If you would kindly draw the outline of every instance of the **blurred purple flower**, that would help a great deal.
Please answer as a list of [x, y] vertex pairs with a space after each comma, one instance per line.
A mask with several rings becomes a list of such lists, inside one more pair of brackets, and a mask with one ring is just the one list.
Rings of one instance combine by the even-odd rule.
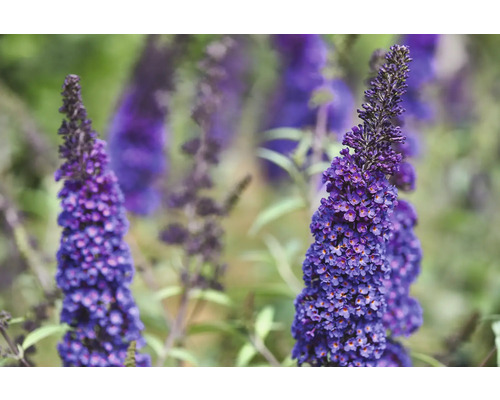
[[418, 120], [426, 121], [433, 119], [434, 115], [433, 109], [429, 102], [422, 98], [421, 93], [424, 87], [435, 79], [436, 72], [435, 69], [435, 59], [437, 47], [439, 40], [439, 35], [433, 34], [412, 34], [404, 36], [401, 40], [402, 43], [409, 46], [413, 60], [411, 74], [408, 80], [408, 91], [406, 96], [402, 103], [407, 112], [406, 116], [412, 116]]
[[125, 197], [125, 206], [129, 211], [142, 215], [148, 215], [155, 211], [160, 203], [160, 197], [156, 187], [166, 168], [166, 158], [164, 152], [166, 143], [167, 91], [171, 89], [173, 85], [175, 43], [171, 46], [160, 45], [157, 35], [151, 35], [148, 39], [142, 54], [136, 65], [133, 76], [128, 86], [124, 91], [118, 108], [112, 121], [109, 131], [109, 143], [111, 166], [118, 178], [121, 189]]
[[[272, 35], [271, 39], [279, 58], [281, 75], [263, 129], [268, 130], [285, 127], [296, 128], [315, 128], [319, 107], [311, 105], [311, 99], [315, 91], [322, 90], [329, 93], [332, 99], [328, 105], [327, 130], [338, 135], [342, 134], [352, 126], [351, 112], [354, 107], [354, 98], [347, 84], [340, 79], [326, 80], [321, 71], [326, 67], [328, 49], [326, 44], [320, 35], [308, 34], [302, 35]], [[282, 154], [289, 154], [296, 148], [297, 142], [286, 139], [269, 140], [262, 146]], [[286, 176], [286, 172], [271, 162], [263, 159], [263, 165], [266, 175], [273, 180], [280, 179]]]

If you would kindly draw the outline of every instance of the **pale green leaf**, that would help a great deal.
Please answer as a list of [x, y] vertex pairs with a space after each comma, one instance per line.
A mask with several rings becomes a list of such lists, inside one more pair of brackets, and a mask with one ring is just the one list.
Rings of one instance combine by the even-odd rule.
[[433, 367], [447, 367], [443, 364], [438, 360], [433, 357], [426, 354], [414, 352], [411, 353], [412, 358], [414, 358], [424, 362], [428, 364]]
[[179, 286], [171, 286], [161, 289], [156, 292], [156, 297], [158, 300], [162, 300], [170, 297], [178, 295], [182, 292], [182, 288]]
[[253, 358], [257, 353], [256, 349], [254, 347], [251, 343], [246, 343], [240, 350], [237, 356], [236, 362], [236, 366], [239, 367], [244, 367], [248, 365]]
[[262, 211], [256, 218], [254, 222], [249, 231], [249, 235], [254, 235], [261, 229], [266, 225], [275, 220], [283, 216], [292, 212], [306, 207], [305, 201], [301, 198], [285, 198], [285, 199], [277, 203]]
[[223, 321], [216, 321], [212, 322], [207, 322], [195, 324], [191, 324], [188, 329], [188, 334], [191, 335], [209, 333], [224, 333], [238, 338], [244, 341], [248, 338], [237, 328], [237, 327], [233, 325]]
[[50, 336], [55, 335], [59, 335], [65, 333], [69, 329], [69, 325], [64, 324], [60, 325], [51, 325], [43, 326], [29, 333], [26, 337], [21, 347], [25, 350], [31, 346], [37, 343], [41, 340]]
[[280, 275], [284, 281], [290, 288], [295, 294], [299, 293], [302, 289], [302, 284], [295, 275], [289, 262], [287, 253], [285, 249], [281, 244], [274, 236], [270, 235], [265, 235], [264, 238], [265, 243], [270, 253], [274, 260], [275, 265]]
[[158, 357], [162, 355], [164, 345], [160, 339], [156, 336], [148, 333], [144, 333], [143, 336], [145, 340], [147, 345], [153, 350]]
[[265, 148], [259, 148], [257, 151], [257, 155], [262, 158], [266, 159], [277, 165], [289, 173], [290, 176], [295, 179], [299, 173], [296, 166], [291, 159], [284, 155], [275, 151], [270, 150]]
[[202, 290], [199, 289], [191, 291], [190, 296], [192, 298], [203, 300], [230, 307], [233, 305], [232, 301], [228, 295], [222, 292], [210, 289]]
[[331, 166], [331, 163], [327, 162], [319, 162], [310, 166], [306, 169], [306, 174], [309, 176], [315, 175], [323, 172]]
[[11, 325], [24, 322], [25, 321], [25, 317], [17, 317], [19, 318], [14, 318], [10, 320], [9, 321], [9, 325]]
[[275, 312], [273, 307], [267, 306], [258, 314], [255, 320], [255, 332], [257, 336], [261, 338], [263, 342], [271, 330], [273, 325], [274, 314]]
[[281, 366], [284, 367], [296, 367], [297, 365], [297, 361], [293, 359], [292, 359], [291, 355], [289, 355], [282, 361]]
[[278, 128], [269, 130], [262, 133], [262, 137], [266, 140], [285, 139], [293, 140], [294, 141], [298, 141], [302, 138], [304, 134], [302, 130], [298, 129], [290, 128]]
[[500, 367], [500, 321], [495, 321], [497, 322], [492, 323], [492, 329], [495, 335], [495, 343], [497, 350], [497, 366]]
[[295, 164], [301, 166], [306, 162], [308, 154], [311, 148], [312, 142], [312, 133], [304, 134], [304, 135], [299, 142], [292, 154], [291, 157]]
[[192, 353], [185, 349], [181, 348], [173, 348], [169, 351], [168, 355], [173, 358], [180, 360], [185, 361], [195, 366], [199, 366], [199, 362], [197, 359]]

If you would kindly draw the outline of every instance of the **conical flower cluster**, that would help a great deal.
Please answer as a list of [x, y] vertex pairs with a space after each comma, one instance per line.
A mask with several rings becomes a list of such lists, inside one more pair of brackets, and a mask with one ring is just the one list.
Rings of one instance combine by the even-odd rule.
[[400, 128], [392, 123], [404, 111], [400, 105], [401, 96], [405, 93], [409, 59], [408, 47], [395, 45], [386, 56], [386, 64], [380, 67], [378, 74], [365, 94], [367, 101], [358, 112], [364, 123], [346, 134], [344, 144], [355, 150], [352, 155], [347, 147], [334, 159], [330, 168], [325, 171], [323, 177], [329, 196], [321, 200], [321, 205], [312, 218], [311, 229], [315, 240], [307, 252], [303, 267], [305, 288], [295, 301], [296, 314], [292, 327], [292, 335], [297, 341], [292, 354], [301, 364], [306, 362], [315, 366], [374, 366], [386, 348], [386, 332], [383, 322], [386, 306], [384, 279], [390, 276], [390, 265], [387, 255], [387, 245], [392, 229], [392, 214], [397, 202], [397, 189], [389, 182], [388, 177], [398, 170], [402, 156], [393, 149], [393, 144], [404, 141]]
[[[57, 222], [62, 228], [60, 248], [57, 254], [58, 266], [56, 280], [64, 295], [61, 320], [69, 325], [70, 329], [57, 347], [64, 366], [123, 366], [129, 344], [135, 340], [139, 346], [143, 345], [141, 331], [144, 327], [140, 319], [138, 310], [129, 287], [134, 274], [133, 263], [128, 246], [123, 239], [128, 227], [123, 204], [124, 200], [115, 175], [110, 169], [104, 141], [98, 139], [93, 131], [80, 95], [79, 76], [69, 75], [64, 82], [63, 91], [64, 103], [60, 111], [67, 115], [58, 133], [65, 139], [59, 151], [64, 162], [54, 177], [65, 182], [59, 194], [62, 209]], [[137, 365], [149, 366], [149, 356], [137, 354]]]

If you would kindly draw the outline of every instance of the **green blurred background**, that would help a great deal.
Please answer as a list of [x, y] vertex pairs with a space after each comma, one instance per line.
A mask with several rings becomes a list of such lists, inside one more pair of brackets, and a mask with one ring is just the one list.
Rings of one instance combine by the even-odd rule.
[[[443, 35], [438, 49], [436, 81], [426, 89], [425, 95], [434, 105], [437, 116], [434, 122], [420, 127], [423, 154], [414, 162], [418, 174], [417, 191], [402, 195], [415, 204], [419, 217], [417, 231], [423, 250], [422, 272], [412, 291], [424, 309], [424, 325], [404, 343], [411, 349], [415, 366], [440, 365], [479, 366], [495, 344], [491, 324], [500, 312], [500, 232], [500, 196], [500, 35]], [[28, 250], [22, 248], [6, 222], [4, 214], [0, 214], [0, 309], [8, 310], [15, 318], [25, 316], [44, 296], [30, 266], [34, 257], [50, 277], [54, 277], [60, 230], [56, 223], [59, 207], [53, 173], [57, 167], [58, 129], [63, 116], [58, 113], [62, 81], [68, 73], [80, 75], [83, 99], [94, 127], [104, 139], [119, 97], [145, 42], [144, 35], [1, 35], [0, 40], [0, 185], [20, 216]], [[230, 366], [239, 365], [268, 365], [263, 356], [249, 351], [245, 328], [253, 329], [255, 321], [272, 317], [265, 340], [266, 346], [283, 365], [291, 365], [288, 359], [293, 343], [290, 328], [294, 313], [293, 301], [301, 282], [301, 266], [305, 252], [312, 240], [309, 228], [311, 210], [303, 209], [273, 220], [254, 234], [249, 231], [262, 211], [297, 192], [292, 185], [269, 185], [261, 174], [256, 153], [260, 139], [258, 128], [263, 106], [276, 77], [276, 59], [264, 34], [250, 37], [252, 69], [242, 120], [233, 145], [223, 153], [221, 164], [214, 171], [217, 190], [214, 196], [221, 198], [248, 172], [253, 179], [231, 216], [223, 222], [226, 230], [224, 258], [229, 264], [225, 283], [227, 297], [205, 302], [190, 321], [182, 352], [166, 361], [168, 365]], [[215, 39], [215, 35], [196, 35], [186, 49], [176, 75], [176, 89], [169, 106], [169, 143], [166, 152], [170, 164], [167, 182], [177, 182], [191, 164], [178, 151], [181, 144], [199, 130], [190, 117], [199, 72], [197, 67], [207, 43]], [[130, 216], [131, 227], [127, 239], [131, 247], [136, 265], [150, 267], [159, 288], [170, 288], [178, 285], [177, 266], [181, 252], [158, 241], [158, 234], [170, 219], [168, 210], [161, 210], [151, 219]], [[398, 35], [360, 35], [354, 38], [341, 35], [324, 35], [332, 47], [349, 41], [350, 46], [336, 73], [346, 78], [355, 94], [357, 107], [361, 104], [365, 81], [369, 74], [369, 60], [373, 51], [397, 43]], [[155, 347], [168, 335], [168, 327], [163, 319], [162, 302], [146, 283], [141, 273], [137, 273], [132, 286], [149, 339], [146, 350], [155, 358]], [[452, 118], [447, 96], [453, 77], [462, 68], [467, 71], [466, 108], [460, 110], [461, 119]], [[52, 336], [39, 342], [31, 359], [39, 366], [60, 366], [55, 347], [58, 337]], [[44, 324], [58, 324], [59, 300]], [[175, 313], [178, 298], [174, 294], [164, 301], [170, 312]], [[21, 332], [21, 323], [10, 328], [14, 335]], [[497, 365], [493, 356], [485, 365]]]

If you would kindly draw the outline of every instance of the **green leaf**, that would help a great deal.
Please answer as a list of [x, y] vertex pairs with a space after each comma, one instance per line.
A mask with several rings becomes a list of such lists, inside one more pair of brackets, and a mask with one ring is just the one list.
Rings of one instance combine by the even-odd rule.
[[267, 140], [283, 139], [287, 139], [291, 140], [298, 141], [303, 137], [304, 133], [301, 129], [287, 128], [277, 128], [275, 129], [269, 130], [262, 133], [262, 137], [263, 137]]
[[195, 324], [191, 324], [188, 329], [188, 334], [191, 335], [207, 333], [224, 333], [238, 338], [244, 341], [248, 338], [235, 326], [226, 322], [220, 321], [214, 322], [208, 322]]
[[26, 337], [21, 347], [25, 350], [31, 346], [37, 343], [41, 340], [50, 336], [58, 334], [62, 334], [66, 332], [70, 327], [66, 324], [60, 325], [51, 325], [43, 326], [29, 333]]
[[313, 107], [317, 107], [331, 102], [334, 100], [334, 96], [331, 90], [321, 87], [321, 88], [314, 90], [311, 97], [310, 102], [311, 106]]
[[281, 364], [282, 367], [293, 367], [297, 366], [297, 361], [293, 359], [292, 359], [291, 355], [288, 355], [283, 361]]
[[280, 153], [264, 148], [259, 148], [257, 151], [257, 155], [262, 158], [266, 159], [277, 165], [289, 173], [289, 174], [293, 179], [297, 179], [297, 176], [300, 174], [292, 160], [284, 155]]
[[190, 297], [193, 298], [207, 301], [222, 305], [230, 307], [234, 304], [228, 295], [222, 292], [210, 289], [202, 290], [199, 289], [191, 291]]
[[331, 166], [331, 163], [325, 162], [319, 162], [310, 166], [306, 169], [306, 173], [309, 177], [310, 176], [323, 172]]
[[411, 357], [417, 359], [426, 363], [433, 367], [447, 367], [443, 364], [438, 360], [431, 356], [422, 353], [412, 352], [411, 353]]
[[153, 350], [158, 357], [162, 355], [164, 346], [161, 340], [156, 336], [148, 333], [144, 333], [143, 336], [145, 340], [147, 345]]
[[275, 220], [287, 214], [300, 209], [306, 207], [305, 201], [301, 198], [285, 198], [285, 199], [273, 205], [259, 213], [249, 231], [249, 234], [253, 236], [261, 229], [266, 225]]
[[14, 324], [21, 323], [25, 321], [25, 317], [17, 317], [19, 318], [14, 318], [10, 320], [9, 321], [9, 326]]
[[492, 329], [495, 335], [495, 343], [497, 350], [497, 366], [500, 367], [500, 321], [495, 321], [497, 322], [492, 323]]
[[135, 341], [131, 341], [128, 347], [127, 352], [126, 358], [124, 362], [124, 366], [127, 367], [136, 367], [136, 341], [134, 340]]
[[274, 260], [275, 265], [280, 275], [284, 281], [290, 288], [294, 293], [298, 294], [302, 289], [302, 285], [298, 278], [295, 275], [288, 259], [287, 253], [285, 249], [281, 244], [274, 236], [270, 235], [265, 235], [264, 238], [265, 243], [270, 253]]
[[171, 286], [161, 289], [156, 292], [156, 297], [158, 300], [162, 300], [173, 296], [178, 295], [182, 292], [182, 288], [179, 286]]
[[257, 353], [256, 349], [254, 347], [251, 343], [246, 343], [240, 350], [237, 356], [236, 362], [236, 366], [239, 367], [243, 367], [247, 366], [252, 359]]
[[304, 134], [304, 135], [299, 142], [292, 154], [291, 157], [295, 164], [295, 165], [303, 166], [307, 158], [308, 153], [311, 148], [312, 142], [312, 133]]
[[272, 328], [274, 316], [275, 311], [273, 307], [267, 305], [257, 316], [255, 322], [255, 332], [257, 336], [261, 338], [263, 342], [267, 336]]
[[[326, 151], [330, 160], [331, 160], [337, 156], [339, 156], [340, 152], [345, 146], [338, 142], [334, 142], [327, 145]], [[344, 133], [343, 131], [342, 134]]]
[[198, 366], [199, 365], [199, 361], [197, 359], [192, 353], [185, 349], [179, 348], [173, 348], [169, 351], [168, 355], [173, 358], [188, 362], [194, 365], [194, 366]]
[[257, 295], [275, 297], [284, 297], [292, 300], [296, 298], [296, 293], [290, 289], [290, 287], [282, 283], [278, 283], [276, 284], [267, 284], [260, 285], [253, 287], [249, 287], [249, 290]]

